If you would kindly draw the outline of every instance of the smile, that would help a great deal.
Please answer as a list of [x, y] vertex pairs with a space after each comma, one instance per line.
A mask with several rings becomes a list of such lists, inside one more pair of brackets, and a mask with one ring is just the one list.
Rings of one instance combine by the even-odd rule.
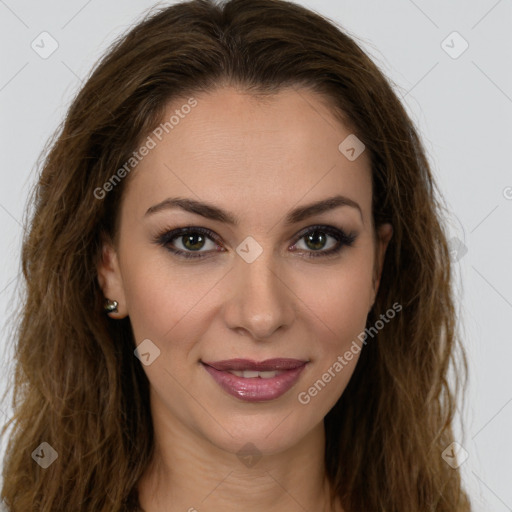
[[245, 401], [252, 402], [268, 401], [279, 398], [292, 388], [298, 380], [308, 361], [282, 358], [278, 359], [271, 359], [261, 362], [257, 362], [244, 359], [237, 359], [213, 362], [201, 362], [205, 369], [219, 386], [228, 394]]

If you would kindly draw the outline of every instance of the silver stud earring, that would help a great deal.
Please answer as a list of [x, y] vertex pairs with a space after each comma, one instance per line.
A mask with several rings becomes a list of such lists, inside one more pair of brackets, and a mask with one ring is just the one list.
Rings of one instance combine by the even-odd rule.
[[114, 312], [118, 312], [118, 302], [114, 300], [113, 301], [107, 298], [105, 301], [104, 308], [105, 312], [110, 313]]

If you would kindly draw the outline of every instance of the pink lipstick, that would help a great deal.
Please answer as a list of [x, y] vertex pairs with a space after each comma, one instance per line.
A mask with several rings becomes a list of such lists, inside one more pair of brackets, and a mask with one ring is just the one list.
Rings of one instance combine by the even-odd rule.
[[276, 358], [258, 362], [246, 359], [237, 359], [209, 362], [202, 362], [203, 366], [224, 391], [235, 397], [249, 402], [268, 401], [278, 398], [288, 391], [295, 384], [308, 361], [284, 358]]

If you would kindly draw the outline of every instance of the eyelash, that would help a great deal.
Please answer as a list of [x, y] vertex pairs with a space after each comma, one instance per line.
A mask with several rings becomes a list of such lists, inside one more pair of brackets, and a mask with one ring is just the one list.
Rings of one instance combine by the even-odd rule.
[[[190, 227], [179, 228], [170, 230], [168, 229], [154, 237], [154, 242], [176, 255], [187, 259], [208, 257], [199, 252], [195, 253], [170, 247], [171, 242], [188, 234], [195, 234], [199, 233], [209, 238], [214, 242], [220, 245], [215, 234], [210, 230], [206, 228], [189, 226]], [[337, 254], [346, 246], [352, 246], [357, 236], [354, 232], [348, 234], [341, 230], [331, 226], [319, 225], [314, 225], [301, 232], [294, 246], [308, 234], [318, 231], [328, 235], [337, 240], [336, 248], [332, 248], [326, 251], [308, 251], [304, 254], [312, 258], [333, 256]]]

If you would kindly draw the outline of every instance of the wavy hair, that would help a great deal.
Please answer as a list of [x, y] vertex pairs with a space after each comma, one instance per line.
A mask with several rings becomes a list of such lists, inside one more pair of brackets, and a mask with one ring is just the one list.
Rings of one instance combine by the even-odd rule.
[[[23, 303], [16, 329], [12, 417], [2, 431], [11, 430], [3, 470], [2, 498], [11, 512], [41, 511], [108, 512], [138, 509], [136, 486], [151, 458], [154, 446], [148, 381], [133, 351], [135, 345], [129, 319], [112, 320], [103, 313], [103, 297], [96, 271], [104, 236], [116, 236], [120, 201], [129, 175], [99, 200], [94, 191], [102, 187], [160, 121], [170, 100], [232, 84], [254, 95], [270, 95], [286, 87], [307, 88], [327, 98], [334, 114], [362, 140], [371, 158], [373, 195], [372, 211], [375, 228], [386, 221], [393, 225], [393, 235], [386, 254], [379, 291], [366, 323], [370, 327], [397, 301], [404, 310], [364, 347], [354, 373], [342, 396], [325, 418], [326, 441], [325, 464], [333, 492], [347, 512], [467, 512], [471, 508], [458, 471], [443, 461], [442, 452], [454, 439], [452, 428], [459, 390], [466, 385], [467, 360], [458, 335], [452, 283], [452, 267], [443, 218], [445, 209], [417, 130], [386, 77], [353, 39], [330, 19], [285, 0], [230, 0], [219, 5], [211, 0], [193, 0], [151, 10], [134, 28], [114, 42], [77, 93], [61, 126], [41, 156], [41, 172], [31, 198], [22, 249]], [[47, 442], [59, 453], [56, 461], [44, 470], [30, 456], [41, 442]], [[451, 366], [456, 369], [453, 382], [448, 377]]]

